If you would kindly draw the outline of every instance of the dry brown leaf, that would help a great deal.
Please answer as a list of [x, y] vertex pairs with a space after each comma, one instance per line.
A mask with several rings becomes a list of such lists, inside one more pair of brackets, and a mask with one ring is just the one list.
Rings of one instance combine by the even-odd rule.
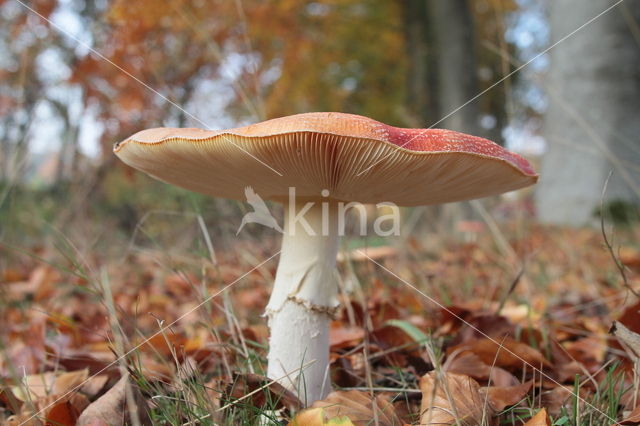
[[55, 372], [47, 372], [47, 373], [28, 375], [21, 379], [21, 383], [11, 387], [11, 391], [17, 399], [23, 402], [36, 400], [50, 395], [55, 379]]
[[65, 393], [74, 389], [82, 384], [88, 377], [89, 371], [85, 367], [85, 369], [76, 371], [66, 372], [61, 374], [56, 377], [52, 393], [57, 395]]
[[243, 404], [249, 404], [255, 407], [263, 407], [267, 405], [269, 401], [277, 401], [276, 409], [281, 408], [286, 408], [292, 411], [296, 411], [303, 407], [302, 403], [294, 394], [279, 383], [257, 374], [248, 374], [236, 374], [233, 383], [229, 384], [225, 392], [228, 398], [233, 399], [239, 399], [251, 394], [250, 397], [243, 399]]
[[75, 394], [58, 402], [47, 408], [45, 416], [47, 421], [47, 425], [68, 426], [74, 426], [79, 417], [80, 413], [86, 408], [89, 403], [87, 399], [83, 395]]
[[176, 356], [181, 356], [184, 351], [184, 347], [187, 341], [186, 337], [180, 334], [174, 333], [161, 333], [154, 335], [150, 338], [144, 340], [140, 345], [140, 349], [145, 352], [150, 354], [157, 355], [167, 358], [171, 358], [175, 352]]
[[155, 360], [150, 356], [146, 354], [142, 354], [141, 371], [142, 375], [149, 381], [171, 381], [174, 376], [175, 364], [166, 362], [159, 362]]
[[492, 385], [502, 387], [518, 385], [519, 380], [509, 372], [499, 367], [486, 365], [475, 353], [468, 352], [449, 360], [443, 365], [446, 372], [467, 375], [477, 380], [489, 381]]
[[619, 423], [621, 425], [631, 425], [635, 426], [640, 425], [640, 406], [637, 406], [634, 410]]
[[303, 426], [345, 425], [364, 426], [374, 424], [382, 426], [399, 426], [403, 424], [396, 414], [393, 405], [382, 396], [371, 397], [370, 393], [359, 391], [336, 391], [331, 393], [323, 400], [314, 402], [310, 408], [297, 414], [289, 426]]
[[80, 389], [81, 391], [90, 397], [93, 397], [99, 393], [105, 386], [109, 379], [109, 375], [105, 374], [98, 374], [98, 375], [90, 377], [82, 386]]
[[558, 362], [554, 367], [554, 371], [558, 382], [561, 383], [572, 383], [575, 379], [576, 375], [580, 374], [584, 374], [585, 369], [584, 365], [576, 361], [572, 361], [567, 363], [562, 363]]
[[96, 421], [103, 421], [109, 424], [124, 425], [125, 415], [124, 411], [125, 407], [126, 389], [128, 378], [129, 377], [125, 375], [108, 391], [98, 399], [88, 406], [82, 413], [77, 423], [79, 426], [95, 424]]
[[52, 395], [40, 398], [32, 404], [24, 404], [20, 412], [12, 416], [3, 424], [12, 425], [44, 425], [74, 426], [81, 412], [89, 403], [86, 397], [76, 392], [61, 398], [56, 395]]
[[113, 361], [115, 361], [115, 356], [109, 349], [107, 343], [103, 351], [93, 345], [85, 350], [79, 351], [66, 351], [55, 360], [68, 371], [73, 371], [88, 368], [90, 375], [101, 373], [108, 374], [110, 378], [115, 378], [119, 377], [119, 372], [117, 367]]
[[640, 359], [640, 334], [633, 331], [626, 327], [623, 323], [615, 320], [610, 330], [610, 333], [616, 336], [629, 356], [636, 360]]
[[541, 399], [541, 403], [546, 409], [548, 413], [554, 417], [560, 415], [563, 409], [567, 409], [570, 407], [572, 398], [574, 398], [573, 393], [573, 388], [569, 386], [556, 386], [548, 391], [543, 392]]
[[[81, 414], [76, 423], [79, 426], [100, 425], [105, 423], [109, 425], [125, 425], [127, 421], [127, 415], [131, 410], [127, 410], [126, 397], [127, 387], [129, 380], [129, 375], [124, 375], [112, 388], [99, 398], [88, 406]], [[137, 406], [137, 413], [141, 421], [144, 423], [148, 415], [145, 402], [135, 386], [131, 386]]]
[[521, 371], [524, 365], [532, 366], [539, 369], [541, 366], [550, 367], [551, 365], [539, 351], [526, 344], [514, 340], [508, 337], [499, 341], [495, 341], [487, 338], [470, 341], [447, 349], [449, 354], [455, 351], [469, 351], [475, 354], [486, 364], [501, 367], [515, 371]]
[[21, 401], [32, 401], [53, 395], [62, 395], [72, 390], [83, 382], [88, 376], [88, 370], [85, 369], [76, 371], [57, 373], [53, 372], [24, 376], [20, 385], [11, 386], [11, 390], [14, 396]]
[[548, 415], [545, 408], [542, 408], [541, 410], [522, 426], [551, 426], [551, 423]]
[[494, 424], [493, 418], [494, 412], [490, 405], [486, 403], [480, 392], [480, 385], [469, 376], [450, 373], [439, 375], [435, 372], [431, 372], [420, 378], [420, 388], [422, 392], [421, 414], [420, 425], [445, 425], [458, 424], [464, 426], [469, 426]]
[[355, 326], [343, 325], [336, 321], [335, 320], [330, 329], [329, 334], [330, 348], [335, 351], [335, 350], [356, 345], [364, 339], [365, 333], [363, 328]]
[[633, 305], [627, 307], [622, 314], [618, 319], [617, 322], [625, 325], [629, 329], [637, 333], [640, 333], [640, 300]]
[[597, 372], [605, 357], [606, 352], [608, 348], [606, 335], [600, 333], [599, 335], [589, 336], [570, 342], [564, 344], [568, 354], [575, 360], [586, 366], [590, 364], [593, 365]]
[[488, 401], [493, 409], [498, 412], [503, 410], [507, 407], [517, 404], [525, 397], [530, 390], [533, 384], [532, 380], [528, 382], [513, 386], [493, 386], [480, 389], [482, 393], [487, 395]]

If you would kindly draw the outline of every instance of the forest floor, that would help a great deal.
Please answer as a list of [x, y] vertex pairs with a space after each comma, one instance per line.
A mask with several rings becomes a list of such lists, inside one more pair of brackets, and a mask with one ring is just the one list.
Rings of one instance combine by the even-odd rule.
[[263, 313], [277, 264], [277, 240], [239, 244], [221, 252], [192, 256], [165, 250], [135, 250], [104, 258], [77, 252], [73, 247], [17, 249], [0, 245], [0, 256], [11, 256], [12, 262], [0, 274], [0, 422], [8, 424], [209, 424], [388, 425], [417, 424], [640, 425], [640, 337], [640, 301], [629, 288], [640, 289], [640, 229], [618, 229], [610, 251], [599, 229], [562, 229], [531, 224], [504, 232], [509, 238], [483, 231], [473, 243], [412, 238], [395, 245], [365, 249], [375, 263], [353, 252], [339, 261], [342, 307], [331, 327], [331, 375], [335, 391], [303, 412], [305, 403], [264, 377], [268, 331]]

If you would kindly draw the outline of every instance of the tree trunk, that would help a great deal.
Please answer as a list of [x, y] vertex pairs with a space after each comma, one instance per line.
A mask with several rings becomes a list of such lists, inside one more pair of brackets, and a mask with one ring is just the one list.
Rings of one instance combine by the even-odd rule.
[[[544, 222], [579, 226], [592, 222], [600, 204], [603, 187], [609, 171], [613, 169], [613, 176], [609, 184], [605, 201], [623, 201], [638, 204], [640, 191], [640, 121], [637, 116], [640, 106], [640, 44], [634, 37], [630, 23], [640, 22], [640, 1], [626, 2], [603, 15], [553, 49], [550, 54], [551, 63], [546, 84], [549, 103], [545, 117], [544, 134], [548, 144], [548, 151], [543, 159], [537, 197], [539, 218]], [[552, 43], [563, 37], [600, 13], [613, 3], [609, 0], [554, 0], [549, 2]]]
[[437, 96], [436, 75], [435, 71], [436, 65], [433, 48], [433, 36], [427, 10], [427, 4], [425, 0], [404, 0], [403, 5], [403, 23], [406, 54], [408, 59], [407, 82], [407, 105], [410, 117], [409, 125], [415, 127], [427, 127], [439, 119]]
[[430, 0], [428, 4], [430, 19], [433, 29], [436, 53], [436, 70], [438, 94], [438, 108], [442, 121], [436, 126], [467, 133], [480, 134], [479, 119], [479, 111], [477, 100], [461, 107], [479, 93], [476, 71], [477, 67], [474, 40], [474, 27], [468, 0]]
[[[405, 0], [403, 4], [405, 40], [409, 63], [407, 104], [409, 109], [420, 122], [410, 124], [416, 127], [431, 127], [444, 128], [474, 134], [482, 134], [479, 124], [479, 108], [476, 101], [461, 107], [479, 93], [474, 38], [475, 30], [468, 0]], [[431, 207], [439, 212], [438, 215], [445, 214], [452, 220], [473, 216], [467, 203], [457, 204], [450, 207]]]

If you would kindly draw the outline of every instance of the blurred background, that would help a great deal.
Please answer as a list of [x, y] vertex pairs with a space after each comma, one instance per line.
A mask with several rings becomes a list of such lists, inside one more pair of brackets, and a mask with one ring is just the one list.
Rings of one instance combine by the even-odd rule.
[[[389, 386], [413, 389], [403, 409], [405, 423], [416, 423], [420, 412], [419, 379], [437, 359], [459, 353], [457, 346], [481, 337], [453, 317], [502, 341], [508, 335], [544, 352], [553, 375], [568, 389], [594, 390], [589, 399], [601, 411], [565, 406], [566, 394], [543, 391], [541, 377], [516, 362], [510, 384], [536, 382], [525, 408], [528, 416], [544, 405], [557, 424], [609, 425], [635, 407], [640, 393], [637, 368], [626, 379], [615, 371], [621, 364], [631, 373], [631, 363], [609, 331], [614, 318], [640, 334], [640, 274], [640, 210], [640, 0], [0, 0], [0, 424], [11, 415], [29, 420], [42, 410], [50, 395], [28, 404], [10, 403], [6, 384], [43, 383], [42, 373], [110, 374], [84, 400], [95, 400], [120, 377], [116, 364], [132, 373], [159, 424], [251, 424], [264, 424], [258, 401], [211, 418], [237, 373], [263, 374], [269, 332], [263, 314], [274, 277], [281, 234], [253, 223], [236, 236], [243, 214], [251, 210], [246, 203], [208, 197], [166, 185], [126, 166], [112, 154], [112, 145], [145, 128], [168, 126], [222, 129], [291, 114], [314, 111], [337, 111], [364, 115], [397, 127], [447, 128], [489, 138], [526, 157], [540, 174], [540, 182], [532, 188], [483, 200], [402, 210], [401, 237], [360, 237], [356, 231], [344, 238], [338, 263], [343, 309], [331, 328], [338, 341], [332, 347], [332, 380], [338, 387]], [[498, 352], [486, 360], [464, 371], [491, 371]], [[366, 246], [381, 268], [350, 249]], [[502, 412], [501, 424], [517, 424], [511, 411]], [[431, 352], [414, 349], [433, 340]], [[495, 383], [488, 372], [482, 384]]]
[[[206, 198], [159, 183], [122, 165], [111, 152], [113, 144], [142, 129], [162, 126], [227, 128], [294, 113], [313, 111], [339, 111], [364, 115], [395, 126], [448, 128], [487, 137], [530, 159], [542, 178], [535, 189], [489, 202], [488, 213], [498, 218], [536, 218], [543, 222], [576, 226], [597, 223], [602, 201], [608, 218], [626, 224], [638, 217], [640, 157], [640, 0], [537, 0], [325, 0], [319, 1], [201, 0], [164, 2], [155, 0], [0, 0], [0, 239], [10, 243], [39, 243], [55, 232], [86, 237], [87, 248], [99, 246], [106, 235], [130, 236], [142, 222], [175, 245], [184, 231], [177, 222], [193, 227], [195, 216], [203, 219], [214, 234], [235, 232], [245, 208], [241, 203]], [[478, 218], [478, 207], [463, 206], [445, 211], [449, 223]], [[442, 208], [407, 213], [409, 226], [439, 218]], [[613, 173], [603, 199], [604, 181]]]

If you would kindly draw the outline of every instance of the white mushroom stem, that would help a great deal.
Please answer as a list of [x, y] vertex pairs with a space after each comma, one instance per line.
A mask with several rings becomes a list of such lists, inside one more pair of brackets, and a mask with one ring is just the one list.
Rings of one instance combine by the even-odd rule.
[[270, 335], [270, 346], [268, 358], [268, 377], [274, 379], [287, 378], [280, 380], [281, 384], [296, 393], [303, 403], [309, 404], [326, 396], [331, 390], [329, 368], [329, 327], [333, 312], [337, 306], [336, 258], [339, 244], [337, 203], [325, 200], [285, 206], [285, 223], [281, 254], [272, 294], [266, 310], [269, 319]]

